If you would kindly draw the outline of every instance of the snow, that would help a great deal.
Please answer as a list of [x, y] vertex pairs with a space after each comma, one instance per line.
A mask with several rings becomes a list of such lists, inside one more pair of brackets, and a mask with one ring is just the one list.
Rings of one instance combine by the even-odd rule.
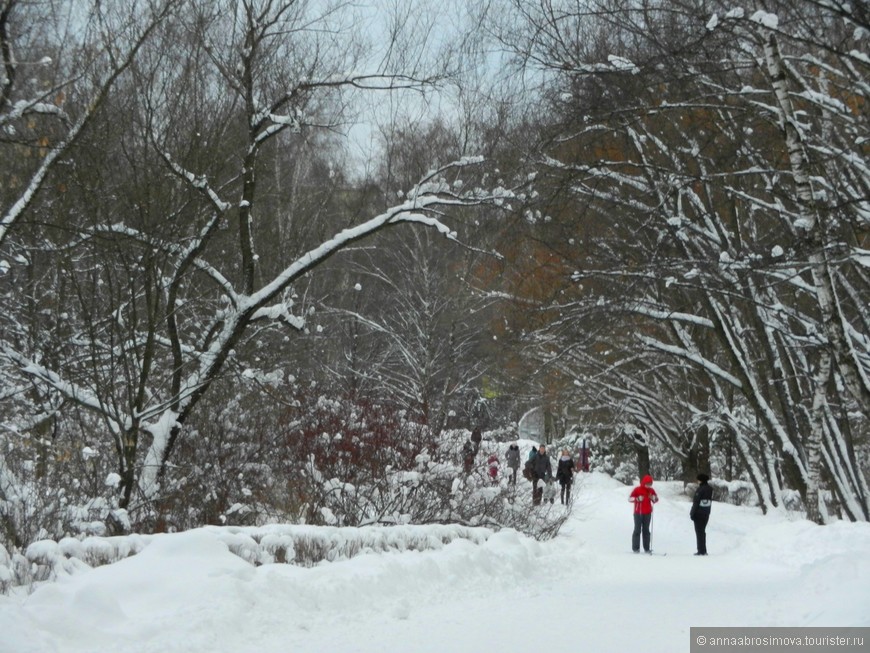
[[[380, 550], [307, 567], [283, 564], [254, 565], [229, 550], [234, 541], [240, 553], [250, 552], [252, 539], [244, 529], [203, 528], [179, 534], [151, 536], [139, 552], [111, 565], [76, 570], [52, 583], [38, 583], [32, 594], [22, 590], [0, 598], [0, 653], [95, 653], [116, 651], [121, 641], [127, 653], [169, 653], [313, 651], [372, 652], [407, 649], [418, 653], [543, 650], [553, 652], [642, 650], [647, 653], [687, 650], [690, 626], [870, 626], [870, 524], [837, 523], [822, 527], [781, 512], [763, 516], [755, 509], [714, 503], [708, 534], [709, 557], [695, 558], [692, 525], [688, 517], [689, 500], [680, 483], [655, 483], [661, 497], [653, 521], [653, 548], [666, 557], [630, 554], [631, 515], [627, 497], [631, 489], [602, 474], [581, 475], [574, 512], [558, 537], [542, 544], [511, 531], [492, 532], [487, 538], [458, 538], [434, 550]], [[276, 527], [260, 546], [292, 549], [289, 526]], [[57, 547], [43, 542], [36, 547], [41, 555], [55, 556]], [[414, 527], [397, 527], [398, 538], [410, 537]], [[446, 526], [415, 527], [436, 534]], [[346, 529], [331, 529], [335, 537]]]
[[618, 70], [631, 72], [634, 73], [639, 73], [639, 68], [632, 61], [615, 55], [608, 55], [608, 61], [612, 67]]
[[776, 15], [762, 10], [757, 10], [750, 18], [751, 21], [758, 23], [769, 29], [774, 30], [778, 28], [779, 19]]

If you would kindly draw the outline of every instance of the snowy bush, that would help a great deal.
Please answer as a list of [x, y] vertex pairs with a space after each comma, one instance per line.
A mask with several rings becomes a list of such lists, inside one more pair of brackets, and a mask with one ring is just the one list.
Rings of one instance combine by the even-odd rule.
[[[25, 552], [30, 544], [47, 540], [60, 543], [64, 557], [97, 566], [122, 554], [109, 548], [115, 536], [131, 533], [175, 532], [205, 525], [248, 527], [285, 523], [338, 527], [426, 524], [457, 524], [468, 527], [513, 528], [541, 540], [554, 536], [563, 520], [556, 512], [531, 507], [529, 484], [521, 480], [520, 489], [489, 481], [483, 461], [491, 452], [503, 456], [507, 431], [487, 435], [472, 474], [463, 471], [459, 453], [469, 431], [446, 431], [437, 439], [400, 409], [366, 400], [354, 400], [330, 394], [311, 384], [286, 383], [279, 388], [281, 403], [264, 403], [264, 395], [243, 384], [226, 388], [234, 393], [231, 399], [204, 403], [178, 444], [188, 465], [169, 467], [153, 500], [134, 495], [127, 510], [119, 509], [112, 455], [99, 447], [71, 445], [83, 439], [74, 433], [48, 449], [42, 467], [24, 465], [28, 448], [17, 446], [14, 456], [3, 459], [32, 472], [6, 476], [7, 484], [0, 483], [0, 542], [12, 556]], [[276, 559], [317, 558], [323, 545], [301, 540], [271, 540], [259, 555]], [[64, 566], [47, 564], [42, 555], [34, 577], [43, 578]], [[244, 541], [231, 544], [241, 552], [249, 550]]]
[[79, 429], [87, 430], [91, 425], [84, 420], [80, 423], [66, 422], [53, 440], [36, 440], [26, 435], [13, 438], [0, 433], [0, 543], [10, 551], [21, 550], [32, 542], [44, 539], [59, 539], [67, 535], [107, 535], [129, 532], [130, 526], [126, 511], [118, 509], [114, 488], [106, 483], [108, 467], [114, 459], [96, 446], [80, 446]]
[[14, 575], [12, 571], [12, 560], [4, 546], [0, 543], [0, 594], [7, 592], [9, 588], [13, 585]]
[[[179, 487], [163, 505], [162, 523], [157, 530], [180, 530], [208, 523], [239, 526], [251, 526], [282, 522], [332, 526], [352, 526], [450, 523], [497, 528], [508, 526], [537, 537], [554, 531], [551, 521], [541, 525], [538, 514], [512, 496], [515, 491], [502, 484], [494, 488], [481, 465], [468, 476], [461, 467], [459, 452], [469, 431], [445, 431], [436, 441], [425, 426], [410, 419], [404, 411], [369, 400], [353, 400], [323, 393], [314, 385], [288, 384], [282, 387], [283, 414], [264, 410], [244, 418], [244, 400], [214, 408], [197, 425], [197, 438], [187, 439], [184, 447], [203, 442], [210, 450], [191, 451], [191, 457], [203, 462], [185, 470], [183, 477], [165, 479]], [[508, 446], [488, 439], [481, 456]]]
[[[269, 525], [261, 527], [205, 527], [206, 531], [228, 547], [229, 551], [252, 565], [284, 563], [310, 567], [320, 563], [349, 559], [361, 554], [391, 551], [421, 551], [439, 549], [456, 540], [466, 540], [478, 545], [484, 542], [494, 533], [491, 529], [465, 527], [457, 525], [346, 527], [342, 528], [304, 525]], [[158, 535], [131, 535], [110, 537], [65, 538], [59, 542], [43, 540], [31, 544], [24, 555], [12, 556], [0, 545], [0, 593], [8, 592], [12, 587], [53, 580], [87, 569], [115, 563], [141, 551]]]

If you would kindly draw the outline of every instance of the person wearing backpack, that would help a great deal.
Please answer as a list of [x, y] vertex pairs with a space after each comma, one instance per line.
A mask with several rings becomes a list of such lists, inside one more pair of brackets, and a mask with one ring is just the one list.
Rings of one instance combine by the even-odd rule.
[[537, 455], [537, 448], [533, 446], [528, 455], [526, 463], [524, 465], [523, 475], [527, 480], [532, 481], [534, 480], [534, 460]]
[[651, 553], [650, 543], [651, 543], [650, 527], [652, 519], [653, 506], [658, 500], [657, 492], [652, 488], [653, 478], [649, 475], [645, 475], [638, 486], [633, 489], [628, 500], [633, 504], [634, 529], [632, 535], [632, 549], [633, 553], [639, 553], [640, 549], [641, 536], [642, 534], [644, 552]]

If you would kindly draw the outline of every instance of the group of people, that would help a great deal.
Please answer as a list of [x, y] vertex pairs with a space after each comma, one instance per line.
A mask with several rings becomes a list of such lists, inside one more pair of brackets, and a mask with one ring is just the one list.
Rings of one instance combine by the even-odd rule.
[[[523, 468], [523, 476], [532, 482], [532, 493], [533, 505], [555, 502], [555, 481], [560, 485], [560, 502], [564, 505], [569, 505], [574, 474], [577, 468], [569, 450], [563, 449], [557, 463], [555, 476], [546, 446], [541, 444], [530, 450]], [[644, 552], [651, 553], [651, 528], [654, 503], [658, 503], [658, 495], [654, 489], [652, 476], [645, 475], [638, 486], [633, 489], [628, 500], [633, 506], [634, 526], [631, 543], [633, 553], [639, 553], [642, 545]], [[697, 476], [699, 485], [694, 495], [690, 515], [696, 535], [696, 556], [707, 556], [706, 527], [709, 520], [713, 495], [708, 475], [702, 473]], [[464, 467], [466, 474], [472, 471], [474, 459], [479, 450], [481, 435], [479, 429], [475, 429], [463, 448]], [[511, 470], [508, 476], [508, 484], [516, 485], [521, 456], [518, 444], [514, 442], [509, 447], [505, 456], [507, 467]], [[498, 484], [499, 463], [498, 456], [492, 453], [487, 460], [487, 470], [493, 484]]]
[[553, 473], [552, 464], [546, 445], [542, 444], [535, 448], [531, 449], [524, 467], [523, 475], [532, 482], [533, 505], [539, 505], [544, 502], [555, 503], [555, 481], [560, 485], [560, 504], [565, 505], [570, 503], [571, 488], [575, 471], [575, 463], [568, 449], [563, 449], [557, 463], [555, 477]]
[[[639, 554], [642, 541], [644, 552], [651, 553], [651, 526], [653, 510], [653, 504], [658, 503], [658, 496], [653, 487], [653, 478], [649, 475], [645, 475], [638, 486], [633, 489], [628, 499], [633, 505], [634, 529], [632, 535], [632, 551]], [[713, 494], [712, 488], [709, 484], [709, 476], [701, 472], [697, 477], [699, 485], [694, 494], [689, 516], [693, 522], [696, 536], [696, 556], [707, 556], [706, 539], [706, 528], [710, 516]]]
[[[570, 502], [571, 488], [576, 467], [569, 450], [563, 449], [557, 463], [555, 476], [546, 445], [542, 444], [532, 448], [523, 467], [523, 476], [533, 483], [533, 505], [539, 505], [544, 502], [555, 503], [555, 481], [560, 485], [560, 501], [564, 506]], [[472, 473], [475, 457], [479, 451], [480, 433], [476, 428], [462, 449], [463, 467], [466, 474]], [[514, 442], [509, 447], [505, 456], [505, 461], [509, 471], [507, 478], [510, 485], [516, 485], [521, 461], [521, 455], [518, 443]], [[492, 453], [487, 460], [487, 472], [493, 484], [497, 484], [500, 466], [498, 456]]]

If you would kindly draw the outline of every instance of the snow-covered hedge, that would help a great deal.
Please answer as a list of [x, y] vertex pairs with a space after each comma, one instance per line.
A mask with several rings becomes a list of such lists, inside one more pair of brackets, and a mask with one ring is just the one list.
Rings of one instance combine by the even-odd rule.
[[[212, 534], [234, 554], [254, 565], [285, 563], [310, 566], [326, 561], [332, 562], [371, 552], [439, 549], [455, 540], [467, 540], [477, 544], [485, 542], [493, 533], [491, 529], [456, 525], [341, 527], [302, 525], [270, 525], [261, 527], [227, 527], [207, 526], [202, 529]], [[171, 534], [135, 535], [106, 537], [65, 538], [59, 541], [43, 540], [31, 544], [23, 554], [11, 554], [0, 544], [0, 592], [37, 581], [53, 580], [83, 570], [114, 563], [140, 552], [156, 537], [172, 537]]]
[[206, 529], [217, 534], [233, 553], [253, 564], [288, 563], [311, 566], [323, 561], [333, 561], [350, 558], [362, 553], [375, 552], [438, 549], [455, 540], [463, 539], [478, 544], [486, 541], [493, 533], [491, 529], [456, 525], [341, 527], [298, 525], [271, 525], [262, 527], [206, 527]]

